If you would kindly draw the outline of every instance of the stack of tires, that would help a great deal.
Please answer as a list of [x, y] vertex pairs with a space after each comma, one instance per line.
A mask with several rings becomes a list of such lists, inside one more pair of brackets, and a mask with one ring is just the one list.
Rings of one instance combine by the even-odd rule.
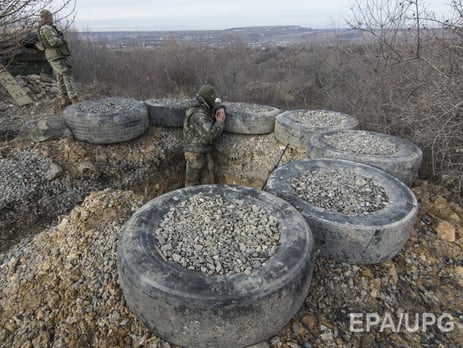
[[[308, 159], [290, 162], [274, 170], [267, 181], [266, 190], [288, 201], [300, 211], [311, 227], [316, 243], [321, 255], [342, 262], [353, 264], [368, 264], [380, 262], [394, 257], [404, 246], [414, 225], [418, 210], [418, 202], [409, 187], [417, 177], [422, 158], [422, 152], [416, 145], [403, 139], [384, 134], [353, 129], [359, 123], [353, 118], [345, 114], [331, 113], [342, 121], [326, 127], [316, 127], [309, 121], [318, 115], [321, 111], [293, 110], [281, 114], [276, 118], [275, 135], [280, 142], [306, 148]], [[324, 207], [324, 202], [317, 201], [297, 193], [294, 182], [300, 178], [311, 174], [316, 175], [323, 170], [334, 170], [333, 173], [345, 173], [362, 181], [371, 182], [381, 188], [385, 200], [384, 207], [371, 211], [350, 215], [338, 209]], [[336, 191], [337, 179], [334, 174], [331, 182], [324, 181], [327, 199]], [[366, 195], [374, 195], [378, 193], [367, 191]]]

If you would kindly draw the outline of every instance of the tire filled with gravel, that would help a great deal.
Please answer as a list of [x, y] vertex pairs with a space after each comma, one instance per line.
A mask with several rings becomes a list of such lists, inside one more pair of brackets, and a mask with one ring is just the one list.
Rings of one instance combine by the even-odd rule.
[[[224, 130], [230, 133], [241, 134], [267, 134], [273, 132], [274, 128], [275, 118], [281, 111], [276, 107], [251, 103], [233, 102], [220, 103], [226, 107], [226, 118]], [[149, 114], [150, 124], [157, 127], [183, 127], [183, 123], [185, 118], [185, 113], [191, 101], [187, 99], [154, 99], [145, 101]]]
[[314, 242], [308, 223], [291, 205], [270, 193], [243, 186], [211, 185], [202, 185], [171, 191], [149, 202], [136, 212], [124, 226], [118, 246], [118, 267], [121, 286], [127, 303], [133, 312], [151, 330], [168, 341], [182, 346], [195, 347], [244, 347], [268, 339], [286, 325], [299, 309], [308, 293], [314, 261]]
[[149, 120], [151, 125], [157, 127], [183, 127], [185, 117], [185, 113], [191, 101], [187, 99], [166, 99], [155, 99], [147, 100], [144, 102], [147, 107], [149, 116]]
[[282, 113], [277, 116], [275, 122], [275, 137], [282, 143], [306, 149], [308, 145], [310, 138], [314, 133], [340, 129], [352, 129], [358, 126], [358, 120], [347, 114], [326, 110], [313, 110], [302, 109], [298, 110], [290, 110]]
[[262, 105], [253, 103], [231, 102], [224, 102], [223, 104], [227, 109], [225, 124], [224, 130], [230, 133], [243, 134], [267, 134], [274, 131], [275, 119], [277, 115], [281, 113], [281, 110], [275, 107], [267, 105]]
[[356, 162], [336, 159], [306, 159], [288, 163], [276, 169], [270, 176], [267, 183], [266, 190], [286, 200], [299, 210], [306, 219], [312, 229], [316, 243], [322, 256], [351, 264], [366, 264], [377, 263], [392, 258], [404, 247], [415, 222], [418, 210], [418, 203], [412, 191], [398, 179], [380, 169]]
[[367, 164], [381, 169], [391, 174], [409, 186], [412, 184], [417, 177], [422, 160], [422, 151], [418, 146], [404, 139], [386, 134], [368, 131], [358, 130], [334, 130], [321, 133], [316, 133], [311, 136], [307, 150], [307, 156], [312, 159], [319, 158], [323, 158], [344, 159]]
[[108, 98], [106, 99], [81, 102], [70, 106], [64, 109], [63, 116], [66, 124], [70, 129], [76, 139], [96, 144], [107, 144], [127, 141], [135, 138], [143, 134], [149, 126], [149, 120], [147, 108], [143, 102], [132, 99], [124, 98]]

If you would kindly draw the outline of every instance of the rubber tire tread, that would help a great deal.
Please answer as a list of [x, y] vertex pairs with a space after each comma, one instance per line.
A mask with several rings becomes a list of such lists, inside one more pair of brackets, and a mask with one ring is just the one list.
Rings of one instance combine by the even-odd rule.
[[[418, 175], [423, 156], [422, 151], [417, 145], [404, 139], [386, 134], [360, 130], [335, 130], [321, 133], [315, 133], [310, 139], [307, 149], [307, 157], [312, 159], [319, 158], [328, 158], [349, 160], [366, 164], [379, 168], [394, 176], [410, 187]], [[369, 134], [386, 139], [390, 142], [396, 145], [397, 149], [396, 153], [385, 155], [376, 155], [356, 153], [338, 150], [327, 144], [325, 137], [339, 132]]]
[[[297, 208], [309, 223], [321, 256], [345, 263], [352, 264], [371, 264], [390, 259], [396, 255], [404, 246], [415, 223], [418, 211], [418, 203], [414, 194], [406, 185], [396, 178], [380, 169], [356, 162], [338, 159], [305, 159], [290, 162], [278, 168], [272, 172], [267, 182], [266, 190], [287, 201]], [[384, 188], [389, 199], [388, 205], [383, 209], [363, 215], [351, 216], [326, 210], [313, 205], [297, 196], [290, 182], [304, 173], [310, 172], [319, 168], [336, 169], [349, 169], [362, 176], [369, 178], [373, 178], [374, 182]]]
[[[83, 102], [69, 106], [63, 110], [63, 116], [66, 124], [73, 134], [76, 139], [96, 144], [106, 144], [117, 143], [131, 140], [143, 134], [149, 128], [149, 120], [147, 108], [143, 102], [132, 99], [120, 98], [109, 98], [99, 101], [93, 101]], [[82, 103], [88, 103], [109, 102], [114, 103], [132, 103], [133, 105], [130, 109], [120, 112], [105, 112], [103, 113], [82, 111], [80, 107]]]
[[233, 107], [235, 103], [223, 103], [227, 108], [227, 113], [224, 131], [231, 133], [240, 134], [256, 135], [272, 133], [274, 130], [276, 116], [283, 112], [279, 109], [272, 106], [265, 106], [265, 108], [269, 108], [271, 110], [258, 112], [243, 112]]
[[156, 127], [183, 127], [185, 117], [185, 113], [189, 105], [189, 101], [187, 100], [172, 104], [166, 103], [165, 100], [159, 99], [153, 99], [151, 100], [146, 100], [145, 104], [147, 107], [149, 116], [150, 124]]
[[[307, 222], [290, 204], [269, 193], [248, 187], [229, 185], [199, 185], [169, 192], [148, 202], [129, 219], [122, 229], [117, 249], [119, 280], [126, 300], [133, 313], [150, 329], [169, 342], [188, 347], [243, 347], [266, 340], [283, 328], [297, 312], [307, 296], [314, 264], [314, 241]], [[275, 253], [265, 264], [249, 275], [242, 273], [226, 275], [211, 275], [186, 269], [174, 262], [164, 260], [155, 247], [158, 242], [153, 232], [173, 205], [198, 193], [209, 195], [220, 195], [230, 200], [241, 199], [261, 207], [269, 213], [282, 219], [280, 244]]]
[[[300, 110], [288, 110], [278, 115], [275, 120], [275, 136], [278, 141], [284, 144], [288, 144], [306, 150], [311, 136], [315, 133], [338, 129], [352, 129], [358, 127], [358, 120], [352, 116], [336, 112], [331, 113], [342, 115], [343, 117], [347, 117], [347, 122], [343, 122], [338, 124], [327, 127], [314, 128], [296, 121], [293, 118], [295, 113], [309, 111], [318, 111], [314, 110], [298, 109]], [[327, 112], [324, 110], [320, 110], [320, 112]]]

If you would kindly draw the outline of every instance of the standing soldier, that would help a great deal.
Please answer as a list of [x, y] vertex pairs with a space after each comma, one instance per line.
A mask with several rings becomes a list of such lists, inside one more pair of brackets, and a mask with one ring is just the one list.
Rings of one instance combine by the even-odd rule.
[[186, 116], [183, 127], [184, 139], [184, 154], [186, 162], [185, 187], [207, 183], [208, 157], [212, 149], [212, 144], [222, 132], [224, 128], [225, 116], [225, 107], [221, 106], [216, 108], [215, 101], [216, 97], [214, 87], [209, 85], [203, 85], [200, 89], [196, 97], [186, 111]]
[[60, 101], [62, 107], [79, 102], [74, 83], [70, 61], [70, 51], [67, 43], [61, 31], [57, 29], [53, 22], [53, 15], [50, 11], [43, 9], [40, 13], [40, 20], [38, 32], [39, 40], [45, 51], [45, 56], [55, 73]]

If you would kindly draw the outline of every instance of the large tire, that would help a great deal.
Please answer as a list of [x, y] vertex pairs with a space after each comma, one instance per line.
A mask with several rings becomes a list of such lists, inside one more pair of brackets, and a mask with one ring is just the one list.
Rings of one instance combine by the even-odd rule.
[[275, 119], [277, 115], [281, 113], [281, 110], [272, 106], [234, 102], [225, 102], [224, 104], [227, 109], [227, 116], [225, 122], [225, 126], [224, 130], [230, 133], [243, 134], [250, 134], [254, 135], [270, 133], [274, 131]]
[[[156, 198], [139, 209], [123, 227], [117, 249], [120, 284], [129, 307], [147, 327], [166, 340], [182, 346], [193, 347], [244, 347], [267, 339], [283, 328], [297, 312], [308, 293], [313, 266], [314, 242], [308, 225], [302, 216], [288, 203], [266, 192], [246, 187], [221, 185], [202, 185], [176, 190]], [[249, 275], [242, 273], [215, 275], [185, 269], [178, 263], [166, 260], [155, 250], [159, 242], [153, 232], [173, 205], [198, 193], [223, 196], [229, 200], [244, 199], [280, 219], [280, 245], [266, 263]]]
[[[310, 139], [307, 151], [307, 156], [312, 159], [319, 158], [323, 158], [344, 159], [367, 164], [381, 169], [391, 174], [409, 186], [416, 180], [422, 159], [422, 151], [418, 146], [404, 139], [385, 134], [358, 130], [335, 130], [321, 133], [315, 133]], [[378, 140], [377, 142], [385, 141], [395, 146], [396, 150], [394, 153], [386, 154], [369, 154], [347, 151], [330, 146], [327, 142], [328, 137], [338, 134], [340, 134], [352, 139], [352, 144], [355, 137], [363, 137], [366, 135], [365, 139]], [[376, 144], [371, 144], [372, 148]]]
[[159, 127], [183, 127], [185, 117], [185, 113], [189, 105], [189, 100], [185, 99], [177, 100], [179, 99], [153, 99], [145, 101], [148, 110], [150, 123], [152, 126]]
[[76, 139], [96, 144], [107, 144], [127, 141], [135, 138], [143, 134], [149, 126], [149, 121], [147, 109], [143, 102], [131, 99], [117, 98], [108, 98], [102, 100], [86, 101], [66, 107], [63, 112], [63, 116], [66, 124], [70, 129]]
[[[284, 112], [277, 116], [275, 122], [275, 136], [277, 140], [284, 144], [288, 144], [297, 147], [306, 149], [310, 138], [314, 133], [340, 129], [352, 129], [358, 126], [358, 120], [351, 116], [343, 113], [324, 110], [310, 110], [302, 109], [300, 110], [292, 110]], [[326, 124], [323, 123], [323, 118], [327, 119]], [[317, 120], [317, 122], [311, 122], [311, 119]]]
[[[290, 162], [276, 169], [270, 176], [267, 183], [266, 190], [286, 200], [298, 209], [308, 222], [313, 232], [316, 244], [320, 251], [321, 256], [334, 259], [340, 262], [352, 264], [366, 264], [377, 263], [391, 258], [397, 254], [404, 246], [414, 225], [418, 210], [418, 203], [412, 191], [403, 183], [391, 175], [375, 167], [355, 162], [336, 159], [306, 159]], [[292, 179], [319, 168], [332, 168], [349, 169], [362, 176], [373, 179], [375, 183], [383, 187], [390, 201], [386, 208], [362, 215], [349, 216], [338, 212], [329, 211], [311, 204], [297, 196], [291, 184]]]

